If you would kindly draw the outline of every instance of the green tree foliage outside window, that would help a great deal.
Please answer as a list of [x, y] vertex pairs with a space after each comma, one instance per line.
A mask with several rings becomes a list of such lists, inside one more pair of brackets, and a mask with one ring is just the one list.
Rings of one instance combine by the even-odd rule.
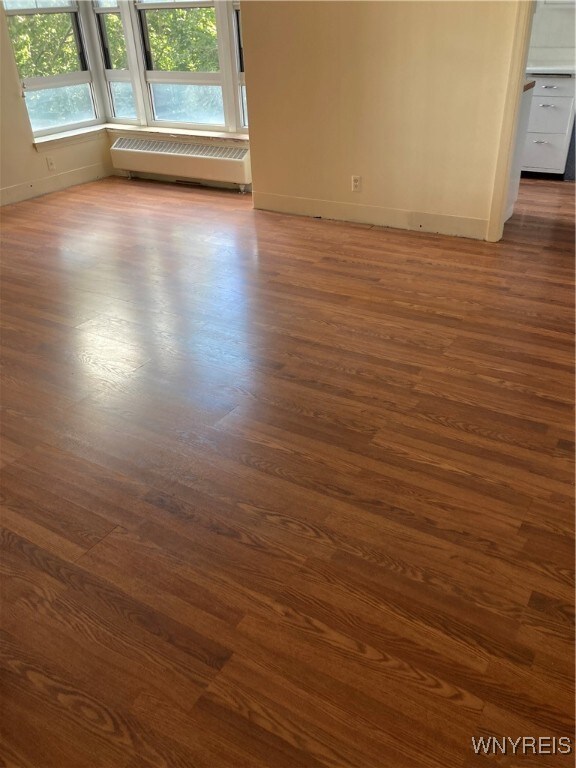
[[[144, 11], [153, 70], [169, 72], [219, 72], [219, 63], [215, 8], [206, 8], [152, 9]], [[9, 16], [10, 32], [17, 64], [21, 78], [46, 77], [80, 71], [82, 67], [72, 12]], [[154, 104], [157, 119], [206, 124], [224, 124], [221, 86], [173, 84], [155, 85]], [[56, 86], [47, 90], [27, 91], [26, 98], [33, 128], [38, 131], [54, 125], [85, 121], [95, 118], [90, 86], [83, 84], [72, 86]], [[127, 69], [127, 52], [121, 16], [115, 12], [102, 14], [111, 68]], [[135, 117], [135, 109], [131, 93], [113, 92], [116, 113], [128, 117]], [[126, 96], [130, 97], [130, 105], [117, 104]]]
[[113, 69], [128, 69], [126, 44], [125, 40], [123, 27], [120, 15], [115, 13], [106, 13], [101, 15], [102, 22], [105, 26], [106, 37], [107, 41], [111, 67]]
[[193, 9], [182, 9], [150, 10], [145, 12], [154, 70], [168, 71], [215, 72], [219, 69], [215, 12], [213, 8], [197, 8]]
[[19, 73], [22, 78], [55, 75], [77, 71], [81, 69], [71, 15], [67, 13], [9, 16], [10, 32]]

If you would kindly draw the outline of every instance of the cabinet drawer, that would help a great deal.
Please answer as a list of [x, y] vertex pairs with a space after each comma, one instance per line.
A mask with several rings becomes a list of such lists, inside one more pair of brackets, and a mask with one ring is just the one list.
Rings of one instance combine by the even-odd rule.
[[536, 83], [534, 88], [533, 97], [550, 96], [567, 97], [574, 98], [575, 94], [575, 87], [576, 81], [574, 78], [566, 77], [539, 76], [535, 78]]
[[533, 96], [530, 111], [528, 131], [532, 131], [546, 133], [566, 133], [571, 125], [572, 110], [574, 99], [565, 97], [550, 97], [546, 96]]
[[531, 133], [527, 133], [522, 162], [523, 169], [543, 169], [563, 173], [565, 168], [567, 153], [567, 138], [565, 134]]

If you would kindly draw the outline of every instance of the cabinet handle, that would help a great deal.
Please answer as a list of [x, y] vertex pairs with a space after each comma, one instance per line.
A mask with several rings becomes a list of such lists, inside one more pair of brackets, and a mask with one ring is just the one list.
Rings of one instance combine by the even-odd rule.
[[548, 142], [543, 140], [533, 140], [533, 143], [538, 144], [548, 144]]
[[556, 108], [556, 105], [554, 104], [540, 104], [537, 106], [541, 107], [546, 108]]
[[545, 89], [556, 89], [559, 87], [555, 85], [542, 85], [541, 87]]

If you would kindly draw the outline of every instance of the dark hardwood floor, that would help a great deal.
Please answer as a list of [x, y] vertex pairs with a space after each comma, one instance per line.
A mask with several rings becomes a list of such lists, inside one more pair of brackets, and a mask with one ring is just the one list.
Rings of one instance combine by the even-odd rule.
[[574, 754], [518, 755], [475, 755], [471, 737], [573, 737], [574, 647], [573, 369], [574, 184], [524, 180], [518, 209], [499, 244], [254, 212], [249, 195], [110, 178], [3, 209], [2, 456], [2, 695], [0, 764], [12, 768], [450, 768], [573, 765]]

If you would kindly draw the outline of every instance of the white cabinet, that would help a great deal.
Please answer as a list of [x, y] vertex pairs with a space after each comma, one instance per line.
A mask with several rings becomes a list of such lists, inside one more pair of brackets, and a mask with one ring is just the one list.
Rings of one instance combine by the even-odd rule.
[[530, 112], [522, 160], [522, 170], [563, 174], [565, 170], [566, 162], [574, 118], [575, 78], [570, 76], [538, 75], [531, 100]]
[[532, 97], [532, 101], [528, 126], [528, 132], [544, 132], [556, 134], [565, 134], [571, 124], [572, 113], [574, 100], [566, 97], [561, 97], [549, 98], [547, 95], [543, 97], [537, 98]]
[[563, 76], [541, 75], [534, 75], [535, 85], [533, 92], [533, 98], [537, 97], [544, 98], [548, 96], [553, 97], [567, 97], [574, 98], [575, 85], [575, 80], [569, 76]]
[[552, 172], [563, 173], [565, 168], [567, 153], [565, 135], [559, 134], [535, 133], [533, 134], [527, 134], [527, 140], [524, 148], [523, 163], [522, 169], [544, 172]]

